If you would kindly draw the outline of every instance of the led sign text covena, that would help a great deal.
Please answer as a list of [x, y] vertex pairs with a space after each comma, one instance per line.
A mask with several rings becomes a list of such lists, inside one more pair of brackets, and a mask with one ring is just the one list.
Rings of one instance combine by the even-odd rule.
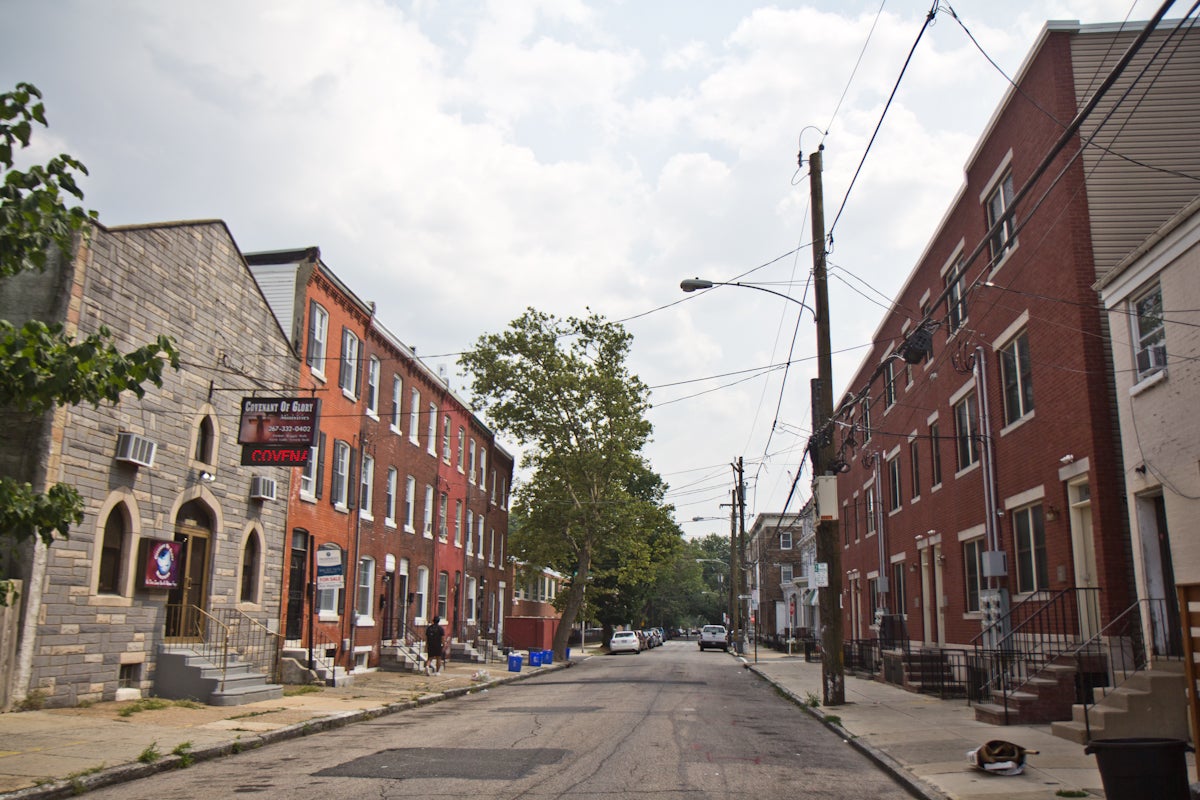
[[243, 446], [242, 465], [276, 465], [299, 466], [307, 463], [310, 449], [316, 442], [319, 432], [320, 401], [314, 398], [273, 398], [251, 397], [242, 399], [238, 441]]

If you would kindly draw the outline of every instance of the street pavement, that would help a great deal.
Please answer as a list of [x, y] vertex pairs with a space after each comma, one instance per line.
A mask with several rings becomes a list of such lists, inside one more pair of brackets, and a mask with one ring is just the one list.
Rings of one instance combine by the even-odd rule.
[[[0, 714], [0, 800], [24, 800], [58, 798], [180, 767], [182, 762], [210, 759], [447, 699], [566, 668], [586, 657], [576, 650], [574, 660], [510, 673], [504, 664], [486, 666], [452, 662], [441, 676], [377, 671], [356, 675], [352, 686], [333, 687], [235, 707], [175, 706], [121, 713], [134, 703], [105, 702], [82, 708], [36, 710]], [[812, 705], [821, 693], [821, 664], [767, 650], [736, 657], [745, 667], [765, 679], [891, 773], [917, 796], [939, 800], [1050, 800], [1079, 790], [1101, 798], [1105, 796], [1094, 756], [1085, 755], [1082, 746], [1050, 735], [1049, 725], [997, 726], [975, 721], [972, 709], [962, 700], [942, 700], [875, 681], [846, 676], [846, 704], [832, 708]], [[990, 775], [968, 765], [966, 752], [992, 739], [1003, 739], [1040, 752], [1029, 756], [1024, 773], [1016, 776]], [[1194, 759], [1189, 755], [1189, 775], [1194, 774]]]

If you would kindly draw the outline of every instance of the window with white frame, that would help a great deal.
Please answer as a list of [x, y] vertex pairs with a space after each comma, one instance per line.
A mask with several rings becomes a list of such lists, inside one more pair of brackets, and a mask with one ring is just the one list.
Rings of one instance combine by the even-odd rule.
[[480, 448], [479, 456], [478, 479], [478, 483], [481, 488], [486, 491], [486, 482], [487, 472], [486, 468], [487, 460], [487, 450], [483, 448]]
[[980, 611], [980, 590], [983, 585], [982, 560], [982, 554], [984, 550], [984, 543], [983, 536], [963, 542], [963, 557], [965, 576], [964, 574], [965, 610], [972, 613]]
[[455, 501], [454, 538], [454, 543], [456, 547], [463, 547], [463, 527], [464, 507], [461, 499]]
[[372, 615], [374, 592], [375, 560], [369, 557], [364, 557], [359, 560], [358, 571], [358, 581], [356, 597], [356, 616], [370, 618]]
[[359, 387], [359, 358], [361, 343], [356, 334], [348, 328], [343, 328], [341, 356], [338, 385], [348, 397], [357, 398]]
[[437, 441], [437, 407], [435, 403], [430, 403], [428, 407], [427, 442], [427, 450], [432, 455], [436, 455]]
[[348, 498], [351, 448], [348, 443], [341, 440], [335, 440], [333, 452], [331, 484], [330, 489], [330, 501], [333, 505], [345, 509], [348, 505]]
[[427, 603], [429, 595], [429, 568], [422, 566], [417, 568], [416, 584], [414, 602], [414, 612], [417, 618], [425, 620], [428, 619], [428, 607]]
[[793, 547], [793, 538], [792, 531], [786, 530], [779, 533], [779, 545], [781, 550], [791, 550]]
[[887, 460], [888, 485], [889, 501], [889, 511], [894, 511], [899, 509], [902, 504], [901, 473], [900, 460], [898, 455]]
[[865, 501], [864, 506], [866, 535], [870, 536], [876, 531], [876, 496], [875, 487], [873, 484], [865, 489]]
[[373, 483], [374, 461], [373, 457], [364, 454], [362, 463], [360, 481], [360, 515], [367, 520], [373, 520]]
[[[496, 550], [495, 543], [495, 532], [493, 528], [489, 533], [488, 560], [488, 566], [494, 566], [496, 562], [495, 561]], [[482, 523], [482, 517], [481, 519], [481, 525]]]
[[389, 422], [391, 431], [397, 434], [401, 434], [401, 418], [402, 408], [401, 404], [402, 398], [402, 390], [403, 384], [402, 379], [397, 375], [393, 375], [391, 417]]
[[1022, 331], [999, 350], [1003, 402], [1004, 422], [1006, 426], [1034, 411], [1034, 403], [1032, 385], [1032, 372], [1027, 331]]
[[319, 477], [319, 467], [323, 453], [320, 445], [324, 442], [324, 434], [321, 434], [317, 445], [309, 448], [309, 457], [302, 469], [299, 488], [300, 498], [308, 500], [315, 500], [320, 494]]
[[432, 538], [434, 527], [434, 488], [428, 484], [425, 488], [425, 495], [423, 529], [423, 535], [427, 538]]
[[1139, 381], [1164, 369], [1166, 365], [1165, 329], [1163, 319], [1163, 304], [1161, 286], [1157, 283], [1135, 296], [1132, 302], [1132, 319], [1136, 376]]
[[445, 415], [443, 419], [442, 438], [442, 458], [445, 464], [449, 464], [451, 460], [451, 419], [449, 415]]
[[436, 615], [446, 619], [448, 607], [447, 602], [448, 596], [449, 576], [448, 572], [443, 571], [438, 573]]
[[328, 328], [328, 312], [315, 301], [310, 301], [308, 337], [306, 357], [306, 363], [314, 375], [323, 380], [327, 346]]
[[387, 474], [385, 512], [385, 524], [392, 527], [396, 527], [396, 496], [398, 485], [398, 471], [393, 467], [389, 467]]
[[896, 382], [894, 364], [895, 362], [889, 357], [883, 367], [884, 400], [885, 406], [885, 410], [891, 408], [896, 402]]
[[477, 517], [477, 551], [476, 553], [479, 558], [483, 558], [484, 554], [484, 516], [481, 512]]
[[366, 410], [369, 416], [378, 419], [379, 388], [381, 363], [377, 357], [371, 355], [367, 364], [366, 387]]
[[408, 475], [406, 478], [405, 499], [404, 520], [404, 530], [410, 533], [415, 533], [415, 524], [416, 480], [414, 476]]
[[947, 321], [949, 332], [952, 334], [960, 328], [966, 320], [967, 316], [966, 291], [965, 280], [966, 264], [960, 260], [944, 275], [944, 283], [946, 291]]
[[868, 397], [863, 399], [861, 406], [861, 424], [864, 442], [868, 441], [871, 437], [872, 433], [870, 407], [870, 398]]
[[[1010, 208], [1014, 193], [1012, 173], [1007, 173], [988, 196], [986, 202], [987, 227], [990, 231]], [[997, 265], [1015, 244], [1015, 220], [1010, 214], [989, 238], [989, 243], [992, 266]]]
[[781, 583], [785, 585], [792, 583], [794, 574], [794, 566], [790, 564], [784, 564], [780, 566], [781, 574], [780, 575]]
[[448, 535], [448, 494], [442, 491], [439, 498], [438, 512], [437, 533], [439, 540], [443, 542], [447, 541]]
[[473, 552], [472, 547], [472, 540], [474, 533], [474, 514], [472, 510], [468, 508], [466, 512], [465, 539], [465, 553], [470, 554]]
[[[338, 588], [317, 589], [317, 607], [319, 615], [325, 617], [338, 616], [341, 605], [340, 599], [342, 590]], [[320, 546], [319, 551], [337, 551], [340, 557], [345, 555], [336, 544], [325, 544]]]
[[457, 447], [456, 453], [457, 455], [456, 460], [457, 468], [460, 473], [465, 472], [465, 432], [464, 428], [460, 426], [458, 430]]
[[411, 443], [419, 446], [420, 419], [421, 399], [419, 389], [414, 388], [410, 390], [409, 431], [408, 435]]
[[919, 449], [916, 444], [916, 440], [914, 439], [909, 442], [910, 470], [910, 500], [917, 500], [920, 496], [920, 466]]
[[468, 479], [470, 484], [475, 485], [476, 481], [477, 446], [476, 442], [473, 438], [469, 440], [468, 455]]
[[477, 580], [473, 577], [468, 577], [467, 582], [467, 590], [465, 598], [466, 610], [466, 616], [468, 624], [475, 624], [477, 613], [476, 603], [477, 595]]
[[979, 457], [977, 422], [977, 409], [975, 392], [971, 392], [954, 406], [957, 470], [961, 471], [974, 464], [978, 461]]
[[1036, 504], [1013, 511], [1013, 529], [1016, 546], [1017, 574], [1017, 591], [1023, 593], [1047, 589], [1049, 585], [1048, 569], [1042, 505]]
[[894, 614], [902, 614], [906, 613], [905, 602], [905, 565], [902, 560], [891, 564], [892, 577], [889, 588], [890, 611]]
[[930, 462], [931, 474], [931, 488], [939, 486], [942, 482], [942, 467], [940, 453], [940, 432], [939, 423], [935, 420], [929, 423], [929, 430], [930, 450], [931, 458]]

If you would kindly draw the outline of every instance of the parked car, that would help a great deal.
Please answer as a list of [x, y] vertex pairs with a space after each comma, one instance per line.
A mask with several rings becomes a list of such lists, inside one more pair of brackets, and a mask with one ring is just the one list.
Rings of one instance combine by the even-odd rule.
[[728, 633], [726, 629], [723, 625], [710, 624], [703, 626], [700, 632], [699, 646], [700, 650], [712, 648], [727, 650], [729, 644]]
[[640, 653], [642, 647], [640, 638], [637, 632], [633, 631], [616, 631], [610, 640], [609, 645], [610, 654], [615, 654], [621, 652], [632, 652], [636, 654]]
[[643, 631], [646, 641], [648, 649], [652, 649], [662, 644], [662, 640], [657, 630], [658, 629], [650, 628]]

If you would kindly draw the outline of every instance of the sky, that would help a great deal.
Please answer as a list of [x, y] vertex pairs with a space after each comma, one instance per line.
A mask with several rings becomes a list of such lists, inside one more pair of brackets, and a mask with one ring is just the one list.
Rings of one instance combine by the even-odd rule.
[[[748, 515], [786, 510], [795, 512], [810, 494], [810, 472], [797, 473], [811, 424], [809, 381], [816, 376], [811, 274], [812, 262], [808, 156], [822, 147], [835, 398], [844, 392], [884, 313], [963, 182], [965, 163], [1008, 85], [968, 37], [965, 27], [1005, 74], [1014, 75], [1048, 19], [1099, 22], [1149, 19], [1157, 5], [1143, 0], [954, 0], [921, 32], [933, 0], [852, 0], [766, 4], [744, 0], [409, 0], [0, 0], [0, 92], [29, 81], [43, 91], [50, 127], [39, 131], [24, 158], [39, 162], [65, 151], [87, 164], [86, 203], [109, 226], [189, 219], [224, 219], [243, 252], [319, 246], [324, 260], [362, 299], [376, 301], [380, 320], [434, 369], [446, 364], [455, 390], [470, 395], [456, 355], [533, 307], [559, 317], [601, 313], [633, 334], [629, 367], [651, 390], [653, 437], [645, 451], [687, 536], [725, 531], [736, 460], [743, 459]], [[684, 295], [678, 282], [691, 277], [756, 284], [770, 292], [730, 286]]]

